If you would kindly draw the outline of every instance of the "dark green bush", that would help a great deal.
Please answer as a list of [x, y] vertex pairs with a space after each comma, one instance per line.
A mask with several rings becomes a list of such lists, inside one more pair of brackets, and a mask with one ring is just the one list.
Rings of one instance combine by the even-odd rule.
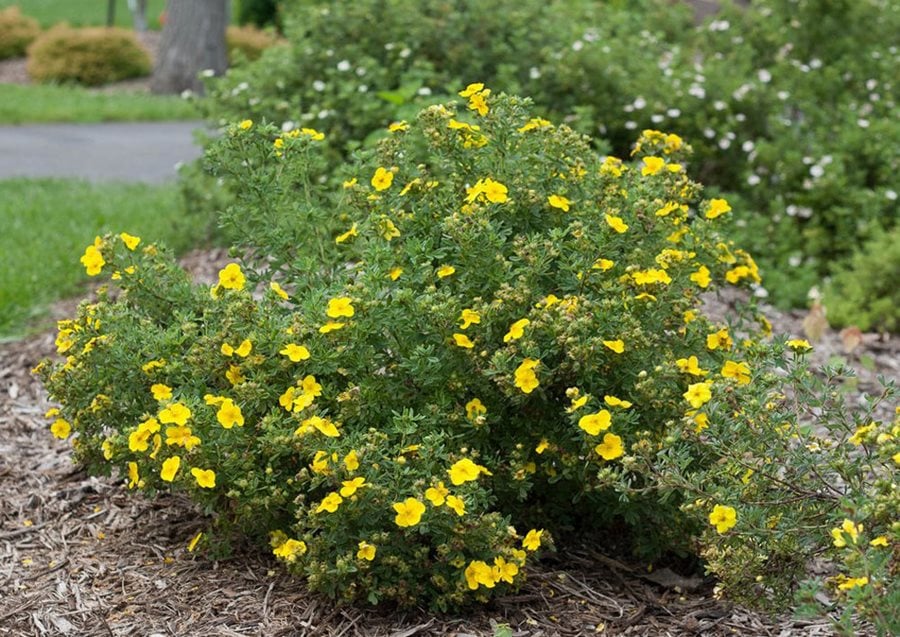
[[840, 268], [826, 288], [825, 301], [829, 322], [836, 326], [854, 325], [863, 330], [878, 330], [896, 333], [900, 332], [900, 276], [900, 226], [883, 233], [862, 245], [849, 262]]
[[[236, 4], [237, 18], [239, 24], [244, 25], [252, 24], [258, 27], [264, 27], [278, 24], [279, 20], [279, 15], [282, 3], [277, 0], [238, 0]], [[294, 3], [298, 0], [292, 0]]]
[[24, 56], [28, 46], [41, 32], [40, 25], [35, 19], [22, 15], [19, 7], [14, 5], [0, 11], [0, 60]]
[[148, 75], [152, 69], [150, 57], [131, 31], [117, 28], [75, 28], [62, 24], [45, 32], [29, 46], [27, 71], [38, 82], [74, 82], [90, 86], [95, 86]]
[[233, 65], [238, 62], [238, 54], [244, 61], [252, 61], [258, 59], [266, 49], [271, 47], [279, 42], [278, 36], [274, 32], [262, 30], [252, 26], [229, 26], [226, 33], [226, 40], [229, 57], [229, 63]]

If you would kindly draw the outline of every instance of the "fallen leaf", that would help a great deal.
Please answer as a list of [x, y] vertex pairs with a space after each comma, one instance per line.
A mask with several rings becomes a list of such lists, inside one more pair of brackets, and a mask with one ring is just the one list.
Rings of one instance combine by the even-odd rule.
[[852, 353], [862, 343], [863, 337], [862, 331], [857, 326], [850, 326], [841, 330], [840, 335], [842, 342], [844, 352], [848, 354]]

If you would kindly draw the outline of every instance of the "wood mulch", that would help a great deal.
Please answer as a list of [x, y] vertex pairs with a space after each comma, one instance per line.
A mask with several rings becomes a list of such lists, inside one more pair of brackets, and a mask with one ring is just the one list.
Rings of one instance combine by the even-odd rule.
[[[151, 500], [127, 491], [119, 479], [90, 477], [72, 463], [68, 444], [51, 438], [43, 414], [51, 405], [43, 388], [30, 372], [34, 365], [54, 352], [53, 333], [43, 333], [21, 341], [0, 344], [0, 636], [209, 636], [388, 636], [443, 635], [461, 637], [494, 635], [496, 626], [506, 623], [517, 637], [597, 635], [721, 636], [730, 635], [785, 637], [796, 635], [815, 637], [833, 634], [826, 620], [804, 621], [786, 617], [771, 618], [713, 597], [711, 580], [681, 577], [665, 570], [655, 574], [602, 555], [592, 548], [573, 548], [545, 558], [528, 572], [528, 581], [519, 593], [461, 615], [436, 615], [423, 611], [337, 606], [287, 575], [268, 553], [245, 548], [223, 561], [185, 550], [189, 540], [206, 525], [204, 519], [184, 497], [166, 495]], [[200, 279], [209, 283], [226, 260], [224, 251], [195, 252], [182, 261]], [[877, 364], [897, 375], [897, 341], [866, 335], [862, 348], [873, 344]], [[799, 318], [778, 314], [776, 325], [795, 333]], [[60, 315], [73, 313], [74, 301], [58, 306]], [[840, 336], [828, 332], [822, 342]]]

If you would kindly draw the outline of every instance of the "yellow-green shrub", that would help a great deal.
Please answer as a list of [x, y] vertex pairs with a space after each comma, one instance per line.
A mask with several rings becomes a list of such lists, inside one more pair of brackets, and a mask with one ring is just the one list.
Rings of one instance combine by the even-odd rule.
[[94, 86], [147, 75], [152, 71], [150, 56], [137, 40], [132, 32], [117, 28], [73, 28], [64, 24], [48, 30], [33, 42], [28, 49], [29, 56], [27, 69], [32, 78], [41, 82], [75, 82], [90, 86]]
[[[748, 581], [765, 583], [774, 602], [790, 591], [806, 558], [828, 541], [808, 529], [839, 514], [840, 500], [809, 488], [811, 465], [827, 480], [834, 473], [782, 426], [791, 407], [780, 368], [794, 370], [794, 356], [781, 340], [767, 343], [751, 310], [728, 326], [703, 316], [700, 295], [723, 286], [750, 284], [758, 277], [753, 259], [718, 233], [729, 206], [723, 199], [704, 200], [684, 169], [688, 148], [677, 135], [644, 131], [631, 162], [595, 154], [584, 136], [530, 114], [527, 101], [470, 85], [465, 103], [429, 107], [412, 122], [396, 122], [379, 148], [346, 167], [344, 186], [333, 194], [313, 178], [321, 135], [311, 128], [291, 131], [247, 121], [232, 125], [208, 155], [219, 177], [233, 184], [238, 199], [223, 220], [247, 248], [243, 263], [226, 266], [213, 288], [195, 286], [157, 246], [142, 247], [130, 236], [98, 238], [81, 259], [90, 274], [110, 273], [117, 294], [102, 289], [97, 303], [83, 306], [77, 320], [61, 323], [58, 344], [65, 361], [39, 370], [62, 410], [52, 427], [60, 438], [75, 432], [76, 457], [95, 473], [121, 472], [131, 488], [184, 490], [231, 528], [264, 542], [314, 589], [342, 598], [454, 606], [516, 589], [528, 557], [554, 529], [579, 529], [598, 545], [613, 534], [645, 556], [701, 551], [734, 592]], [[782, 497], [788, 473], [804, 501]], [[884, 516], [872, 512], [872, 531], [886, 529]], [[746, 570], [735, 566], [751, 550], [755, 560]], [[764, 463], [792, 462], [782, 475]], [[780, 582], [770, 571], [774, 563], [784, 566]], [[397, 508], [415, 506], [408, 518]]]
[[11, 6], [5, 9], [0, 10], [0, 60], [23, 56], [29, 44], [39, 35], [41, 30], [39, 24], [35, 19], [22, 15], [18, 6]]
[[229, 59], [233, 65], [236, 61], [236, 51], [248, 61], [258, 60], [264, 50], [278, 43], [279, 39], [275, 33], [247, 25], [248, 26], [229, 26], [226, 35]]

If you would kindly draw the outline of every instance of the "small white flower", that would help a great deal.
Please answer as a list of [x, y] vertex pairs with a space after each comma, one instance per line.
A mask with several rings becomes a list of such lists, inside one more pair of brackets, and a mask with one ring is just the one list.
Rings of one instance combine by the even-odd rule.
[[535, 80], [539, 79], [541, 76], [541, 72], [539, 68], [535, 67], [531, 67], [529, 70], [529, 75], [530, 79]]
[[788, 99], [790, 95], [788, 91], [781, 90], [783, 91], [778, 91], [776, 95], [782, 101], [784, 101]]
[[633, 130], [637, 128], [637, 123], [633, 121], [626, 121], [624, 125], [627, 130]]
[[704, 128], [703, 135], [708, 139], [714, 139], [716, 135], [715, 130], [714, 130], [710, 128], [706, 128], [705, 130]]
[[399, 56], [404, 59], [409, 57], [411, 55], [412, 51], [407, 47], [406, 47], [400, 51]]
[[281, 128], [283, 132], [288, 132], [296, 128], [296, 126], [295, 122], [289, 120], [284, 122], [283, 123], [281, 127]]
[[722, 150], [725, 150], [729, 148], [731, 144], [731, 140], [726, 137], [719, 140], [718, 145]]
[[426, 86], [427, 87], [420, 87], [417, 91], [418, 96], [422, 96], [426, 97], [432, 95], [432, 89]]
[[757, 73], [758, 79], [763, 83], [767, 83], [772, 80], [772, 76], [770, 72], [766, 69], [760, 69]]
[[885, 196], [888, 200], [892, 201], [896, 201], [898, 197], [898, 195], [896, 191], [892, 190], [888, 189], [890, 190], [885, 191]]
[[789, 258], [788, 262], [790, 266], [795, 268], [800, 266], [802, 263], [802, 257], [798, 255], [794, 255]]
[[313, 89], [318, 92], [321, 92], [325, 90], [326, 86], [325, 82], [324, 82], [320, 80], [315, 80], [312, 84]]
[[355, 72], [358, 77], [362, 77], [366, 75], [367, 71], [368, 70], [364, 67], [358, 67], [355, 71]]
[[868, 128], [870, 124], [869, 120], [864, 118], [859, 118], [857, 121], [857, 125], [861, 128]]
[[680, 109], [675, 108], [671, 108], [666, 111], [666, 114], [671, 118], [675, 118], [680, 117], [681, 113]]
[[633, 104], [634, 109], [640, 110], [646, 107], [646, 100], [642, 97], [638, 96], [634, 101]]
[[716, 100], [713, 104], [714, 109], [717, 111], [721, 111], [725, 109], [727, 105], [724, 101], [720, 100]]
[[351, 63], [347, 60], [346, 59], [341, 61], [337, 64], [337, 69], [342, 72], [344, 72], [349, 71], [351, 67]]
[[330, 112], [328, 109], [324, 109], [320, 111], [319, 112], [317, 116], [319, 120], [324, 119], [325, 119], [329, 116]]
[[366, 93], [368, 90], [368, 86], [364, 84], [362, 84], [358, 87], [357, 91], [361, 93]]
[[752, 140], [748, 140], [744, 142], [743, 143], [741, 147], [743, 151], [748, 153], [752, 151], [754, 149], [755, 145], [753, 141]]
[[814, 179], [818, 179], [825, 175], [825, 170], [823, 166], [816, 164], [811, 167], [809, 172]]
[[200, 76], [204, 78], [207, 78], [215, 76], [215, 71], [212, 69], [206, 69], [202, 71], [201, 70]]
[[665, 116], [661, 114], [655, 114], [651, 116], [651, 120], [654, 124], [658, 124], [663, 122], [665, 118]]
[[747, 183], [751, 186], [755, 186], [759, 184], [761, 180], [760, 176], [754, 173], [754, 174], [749, 175], [747, 179]]
[[582, 50], [584, 46], [584, 42], [581, 40], [576, 40], [571, 46], [572, 50], [577, 52]]

